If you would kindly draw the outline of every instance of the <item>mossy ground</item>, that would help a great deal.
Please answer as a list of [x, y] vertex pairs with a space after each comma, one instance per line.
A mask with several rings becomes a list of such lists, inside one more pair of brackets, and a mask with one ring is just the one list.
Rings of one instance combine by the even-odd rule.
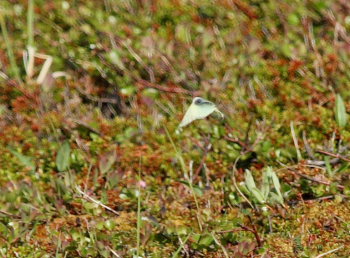
[[[309, 0], [277, 1], [242, 0], [194, 1], [169, 0], [163, 1], [118, 1], [4, 0], [0, 5], [1, 26], [0, 65], [0, 252], [3, 257], [131, 257], [243, 257], [315, 257], [329, 252], [326, 257], [348, 257], [350, 242], [348, 143], [350, 139], [349, 125], [342, 126], [336, 110], [336, 94], [341, 95], [347, 109], [350, 96], [349, 52], [350, 6], [346, 1]], [[271, 197], [264, 205], [245, 186], [245, 170], [250, 169], [259, 189], [268, 166], [272, 168], [279, 179], [284, 200], [283, 205]], [[193, 96], [201, 96], [214, 102], [225, 115], [224, 121], [212, 116], [205, 120], [196, 121], [177, 134], [176, 129]], [[23, 52], [32, 43], [37, 52], [53, 57], [52, 66], [44, 82], [35, 81], [45, 62], [41, 59], [35, 59], [33, 74], [29, 74], [23, 63]], [[33, 31], [31, 25], [30, 2], [33, 3]]]

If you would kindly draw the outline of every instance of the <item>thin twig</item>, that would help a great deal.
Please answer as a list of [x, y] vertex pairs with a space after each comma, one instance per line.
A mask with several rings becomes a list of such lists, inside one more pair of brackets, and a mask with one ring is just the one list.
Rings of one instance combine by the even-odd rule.
[[191, 234], [190, 234], [185, 238], [184, 242], [180, 237], [179, 235], [178, 237], [180, 244], [179, 248], [176, 251], [173, 255], [172, 258], [177, 258], [178, 256], [178, 254], [183, 248], [184, 250], [188, 257], [189, 257], [189, 254], [185, 247], [185, 245]]
[[102, 137], [103, 137], [100, 132], [96, 130], [84, 122], [76, 119], [72, 119], [72, 123], [73, 122], [78, 125], [85, 128], [86, 129], [87, 129], [92, 132]]
[[81, 194], [82, 194], [84, 198], [89, 200], [106, 209], [119, 216], [119, 213], [113, 209], [105, 205], [100, 201], [94, 199], [87, 194], [81, 190], [79, 186], [76, 186], [76, 190]]
[[250, 205], [253, 210], [255, 210], [254, 206], [252, 204], [249, 200], [240, 190], [236, 182], [235, 175], [236, 170], [237, 172], [236, 165], [239, 159], [239, 157], [238, 157], [235, 162], [233, 166], [233, 173], [232, 178], [234, 185], [236, 189], [246, 202]]
[[251, 217], [249, 215], [248, 218], [253, 229], [253, 233], [256, 239], [258, 246], [259, 247], [263, 246], [262, 245], [262, 241], [259, 235], [256, 227], [253, 222]]
[[193, 95], [197, 95], [198, 93], [198, 91], [194, 92], [183, 89], [179, 87], [168, 87], [160, 85], [146, 81], [141, 79], [137, 81], [137, 84], [141, 90], [145, 88], [153, 88], [164, 92], [171, 93], [184, 94]]
[[307, 153], [310, 158], [314, 160], [316, 159], [314, 155], [314, 153], [307, 140], [305, 131], [304, 130], [302, 135], [305, 148]]
[[224, 138], [228, 141], [235, 143], [236, 143], [241, 146], [244, 150], [249, 150], [250, 148], [247, 144], [242, 141], [241, 140], [232, 138], [225, 135]]
[[211, 233], [211, 235], [214, 240], [216, 244], [220, 246], [223, 252], [225, 257], [228, 258], [229, 258], [229, 257], [228, 253], [226, 249], [217, 238], [216, 238], [214, 233]]
[[333, 157], [349, 162], [350, 162], [350, 159], [343, 156], [339, 154], [336, 154], [329, 152], [321, 150], [316, 150], [316, 152], [320, 153]]
[[234, 5], [248, 17], [251, 19], [257, 19], [258, 17], [258, 16], [257, 12], [253, 9], [253, 7], [249, 5], [249, 4], [244, 1], [240, 0], [231, 0]]
[[299, 162], [302, 158], [299, 147], [297, 137], [295, 133], [293, 121], [290, 122], [290, 127], [293, 140], [297, 154], [297, 158]]
[[115, 252], [111, 247], [108, 247], [108, 248], [112, 254], [118, 258], [122, 257], [117, 253], [116, 254], [116, 250]]
[[[326, 162], [321, 160], [306, 160], [307, 164], [313, 166], [325, 166]], [[340, 159], [339, 158], [335, 158], [333, 159], [332, 159], [328, 162], [333, 165], [334, 165], [338, 163], [339, 163]]]
[[220, 234], [233, 233], [241, 231], [245, 231], [244, 229], [240, 228], [235, 228], [233, 229], [220, 231], [216, 231], [217, 234]]
[[314, 258], [320, 258], [332, 253], [337, 251], [343, 248], [345, 246], [343, 245], [339, 247], [324, 253], [317, 256]]
[[[228, 141], [236, 143], [242, 147], [241, 155], [244, 155], [250, 152], [253, 152], [256, 145], [258, 145], [264, 138], [265, 129], [262, 130], [264, 130], [263, 133], [259, 133], [258, 132], [257, 137], [253, 143], [250, 143], [248, 138], [249, 132], [251, 129], [251, 125], [249, 125], [246, 132], [245, 140], [243, 141], [242, 141], [237, 138], [233, 138], [226, 136], [223, 137]], [[231, 127], [230, 129], [228, 124], [226, 124], [226, 129], [232, 130], [232, 129]]]
[[[318, 183], [323, 184], [328, 186], [332, 184], [331, 183], [319, 180], [303, 174], [296, 170], [291, 168], [286, 168], [293, 173], [298, 175], [308, 180]], [[337, 186], [338, 188], [343, 190], [345, 187], [343, 185], [339, 185], [339, 183]]]
[[259, 248], [260, 247], [262, 246], [262, 241], [258, 233], [256, 228], [253, 224], [251, 218], [248, 216], [249, 219], [253, 228], [253, 229], [247, 227], [243, 225], [240, 225], [240, 226], [243, 230], [248, 231], [252, 233], [253, 233], [254, 236], [257, 242]]
[[196, 194], [193, 187], [192, 181], [190, 180], [188, 171], [187, 171], [185, 163], [181, 153], [176, 147], [176, 146], [166, 126], [163, 125], [163, 127], [165, 131], [167, 136], [171, 143], [180, 162], [181, 167], [184, 174], [184, 176], [188, 183], [195, 202], [196, 207], [197, 211], [197, 219], [198, 225], [201, 232], [203, 230], [201, 217], [200, 216], [200, 210], [199, 205]]
[[85, 187], [84, 192], [86, 192], [88, 187], [90, 174], [91, 172], [92, 166], [92, 162], [89, 166], [87, 175], [85, 180], [86, 184], [85, 182]]
[[326, 168], [315, 164], [311, 164], [307, 163], [309, 164], [299, 164], [304, 167], [315, 168], [325, 171], [326, 171]]
[[345, 41], [349, 44], [350, 42], [350, 38], [347, 34], [347, 32], [344, 26], [341, 25], [336, 19], [332, 11], [330, 9], [325, 16], [325, 17], [335, 28], [335, 33], [336, 31], [338, 35], [339, 33], [340, 38]]
[[22, 218], [20, 216], [13, 214], [9, 213], [5, 211], [0, 210], [0, 214], [2, 214], [8, 217], [20, 219], [18, 218]]
[[337, 194], [339, 195], [332, 195], [319, 197], [317, 198], [304, 200], [305, 203], [308, 203], [316, 201], [321, 201], [326, 200], [333, 199], [337, 196], [339, 196], [345, 199], [346, 199], [349, 197], [345, 195], [341, 195]]
[[0, 77], [4, 79], [4, 80], [8, 80], [9, 78], [9, 76], [3, 72], [1, 70], [0, 73]]
[[201, 170], [204, 166], [205, 161], [208, 153], [211, 148], [211, 144], [209, 142], [204, 148], [204, 152], [202, 156], [202, 158], [199, 166], [196, 170], [195, 173], [195, 175], [197, 178]]
[[81, 88], [77, 87], [75, 89], [82, 95], [88, 99], [89, 100], [95, 102], [102, 103], [119, 104], [119, 101], [115, 99], [111, 98], [102, 98], [93, 96], [85, 92]]
[[252, 116], [249, 121], [247, 129], [245, 134], [245, 138], [244, 141], [246, 144], [249, 143], [249, 134], [252, 126], [253, 118]]

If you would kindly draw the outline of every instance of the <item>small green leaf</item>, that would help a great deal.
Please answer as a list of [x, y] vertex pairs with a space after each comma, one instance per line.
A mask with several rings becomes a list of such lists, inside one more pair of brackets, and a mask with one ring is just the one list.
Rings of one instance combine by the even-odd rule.
[[342, 166], [338, 168], [333, 171], [333, 174], [339, 173], [347, 169], [348, 169], [349, 165], [349, 163], [343, 163], [345, 164], [341, 165]]
[[60, 172], [64, 171], [68, 169], [70, 164], [70, 154], [71, 150], [68, 141], [65, 141], [58, 151], [56, 159], [56, 164], [57, 168]]
[[35, 169], [35, 163], [34, 163], [32, 158], [24, 155], [11, 148], [8, 148], [9, 150], [13, 155], [17, 157], [21, 164], [28, 168], [30, 168], [33, 172]]
[[335, 111], [336, 121], [339, 127], [345, 127], [347, 123], [348, 116], [346, 112], [346, 108], [344, 102], [342, 98], [338, 93], [336, 96], [335, 109]]
[[192, 236], [192, 240], [197, 243], [198, 243], [201, 237], [201, 235], [199, 234], [193, 234]]
[[248, 190], [252, 192], [252, 189], [257, 187], [256, 186], [256, 185], [251, 173], [248, 169], [246, 170], [245, 171], [245, 182], [247, 186]]
[[4, 234], [5, 235], [10, 235], [9, 229], [8, 229], [6, 225], [1, 222], [0, 223], [0, 232]]
[[213, 237], [210, 235], [203, 235], [205, 236], [201, 236], [199, 243], [199, 245], [206, 247], [209, 247], [214, 241]]
[[269, 175], [268, 172], [265, 172], [263, 175], [262, 181], [261, 192], [265, 200], [267, 199], [270, 191]]
[[113, 165], [116, 161], [116, 155], [115, 150], [110, 152], [105, 153], [100, 156], [99, 165], [99, 169], [102, 174], [104, 174], [108, 172], [112, 167]]
[[274, 171], [272, 171], [272, 170], [269, 166], [268, 170], [269, 169], [271, 170], [271, 177], [275, 188], [277, 192], [280, 192], [281, 186], [279, 180], [279, 179]]
[[271, 199], [271, 200], [279, 203], [283, 205], [284, 203], [283, 197], [282, 197], [277, 194], [273, 192], [270, 193]]
[[270, 174], [272, 179], [273, 184], [277, 193], [279, 197], [279, 202], [283, 204], [283, 196], [281, 192], [281, 186], [279, 180], [279, 179], [276, 174], [272, 169], [273, 168], [269, 167], [268, 170], [270, 170]]
[[295, 26], [296, 26], [300, 24], [300, 20], [297, 14], [295, 13], [291, 13], [293, 14], [290, 14], [287, 18], [289, 24]]
[[262, 204], [264, 204], [266, 201], [263, 196], [261, 192], [258, 188], [255, 187], [251, 189], [251, 191], [255, 198]]

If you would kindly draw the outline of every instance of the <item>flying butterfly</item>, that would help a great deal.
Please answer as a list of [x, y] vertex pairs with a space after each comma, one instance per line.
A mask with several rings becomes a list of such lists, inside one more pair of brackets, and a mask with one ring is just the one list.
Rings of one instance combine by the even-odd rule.
[[195, 97], [192, 102], [190, 106], [186, 112], [182, 120], [179, 125], [179, 129], [186, 126], [195, 120], [201, 119], [205, 118], [214, 112], [218, 112], [221, 116], [223, 119], [224, 115], [219, 111], [214, 103], [204, 99], [200, 97]]

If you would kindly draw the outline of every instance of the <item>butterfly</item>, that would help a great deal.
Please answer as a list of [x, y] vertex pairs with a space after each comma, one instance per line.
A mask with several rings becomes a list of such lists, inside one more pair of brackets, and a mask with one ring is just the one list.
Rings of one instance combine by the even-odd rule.
[[224, 115], [219, 111], [214, 103], [204, 99], [200, 97], [195, 97], [192, 102], [190, 106], [186, 112], [182, 120], [179, 125], [179, 129], [186, 126], [195, 120], [205, 118], [215, 111], [219, 113], [223, 119]]

